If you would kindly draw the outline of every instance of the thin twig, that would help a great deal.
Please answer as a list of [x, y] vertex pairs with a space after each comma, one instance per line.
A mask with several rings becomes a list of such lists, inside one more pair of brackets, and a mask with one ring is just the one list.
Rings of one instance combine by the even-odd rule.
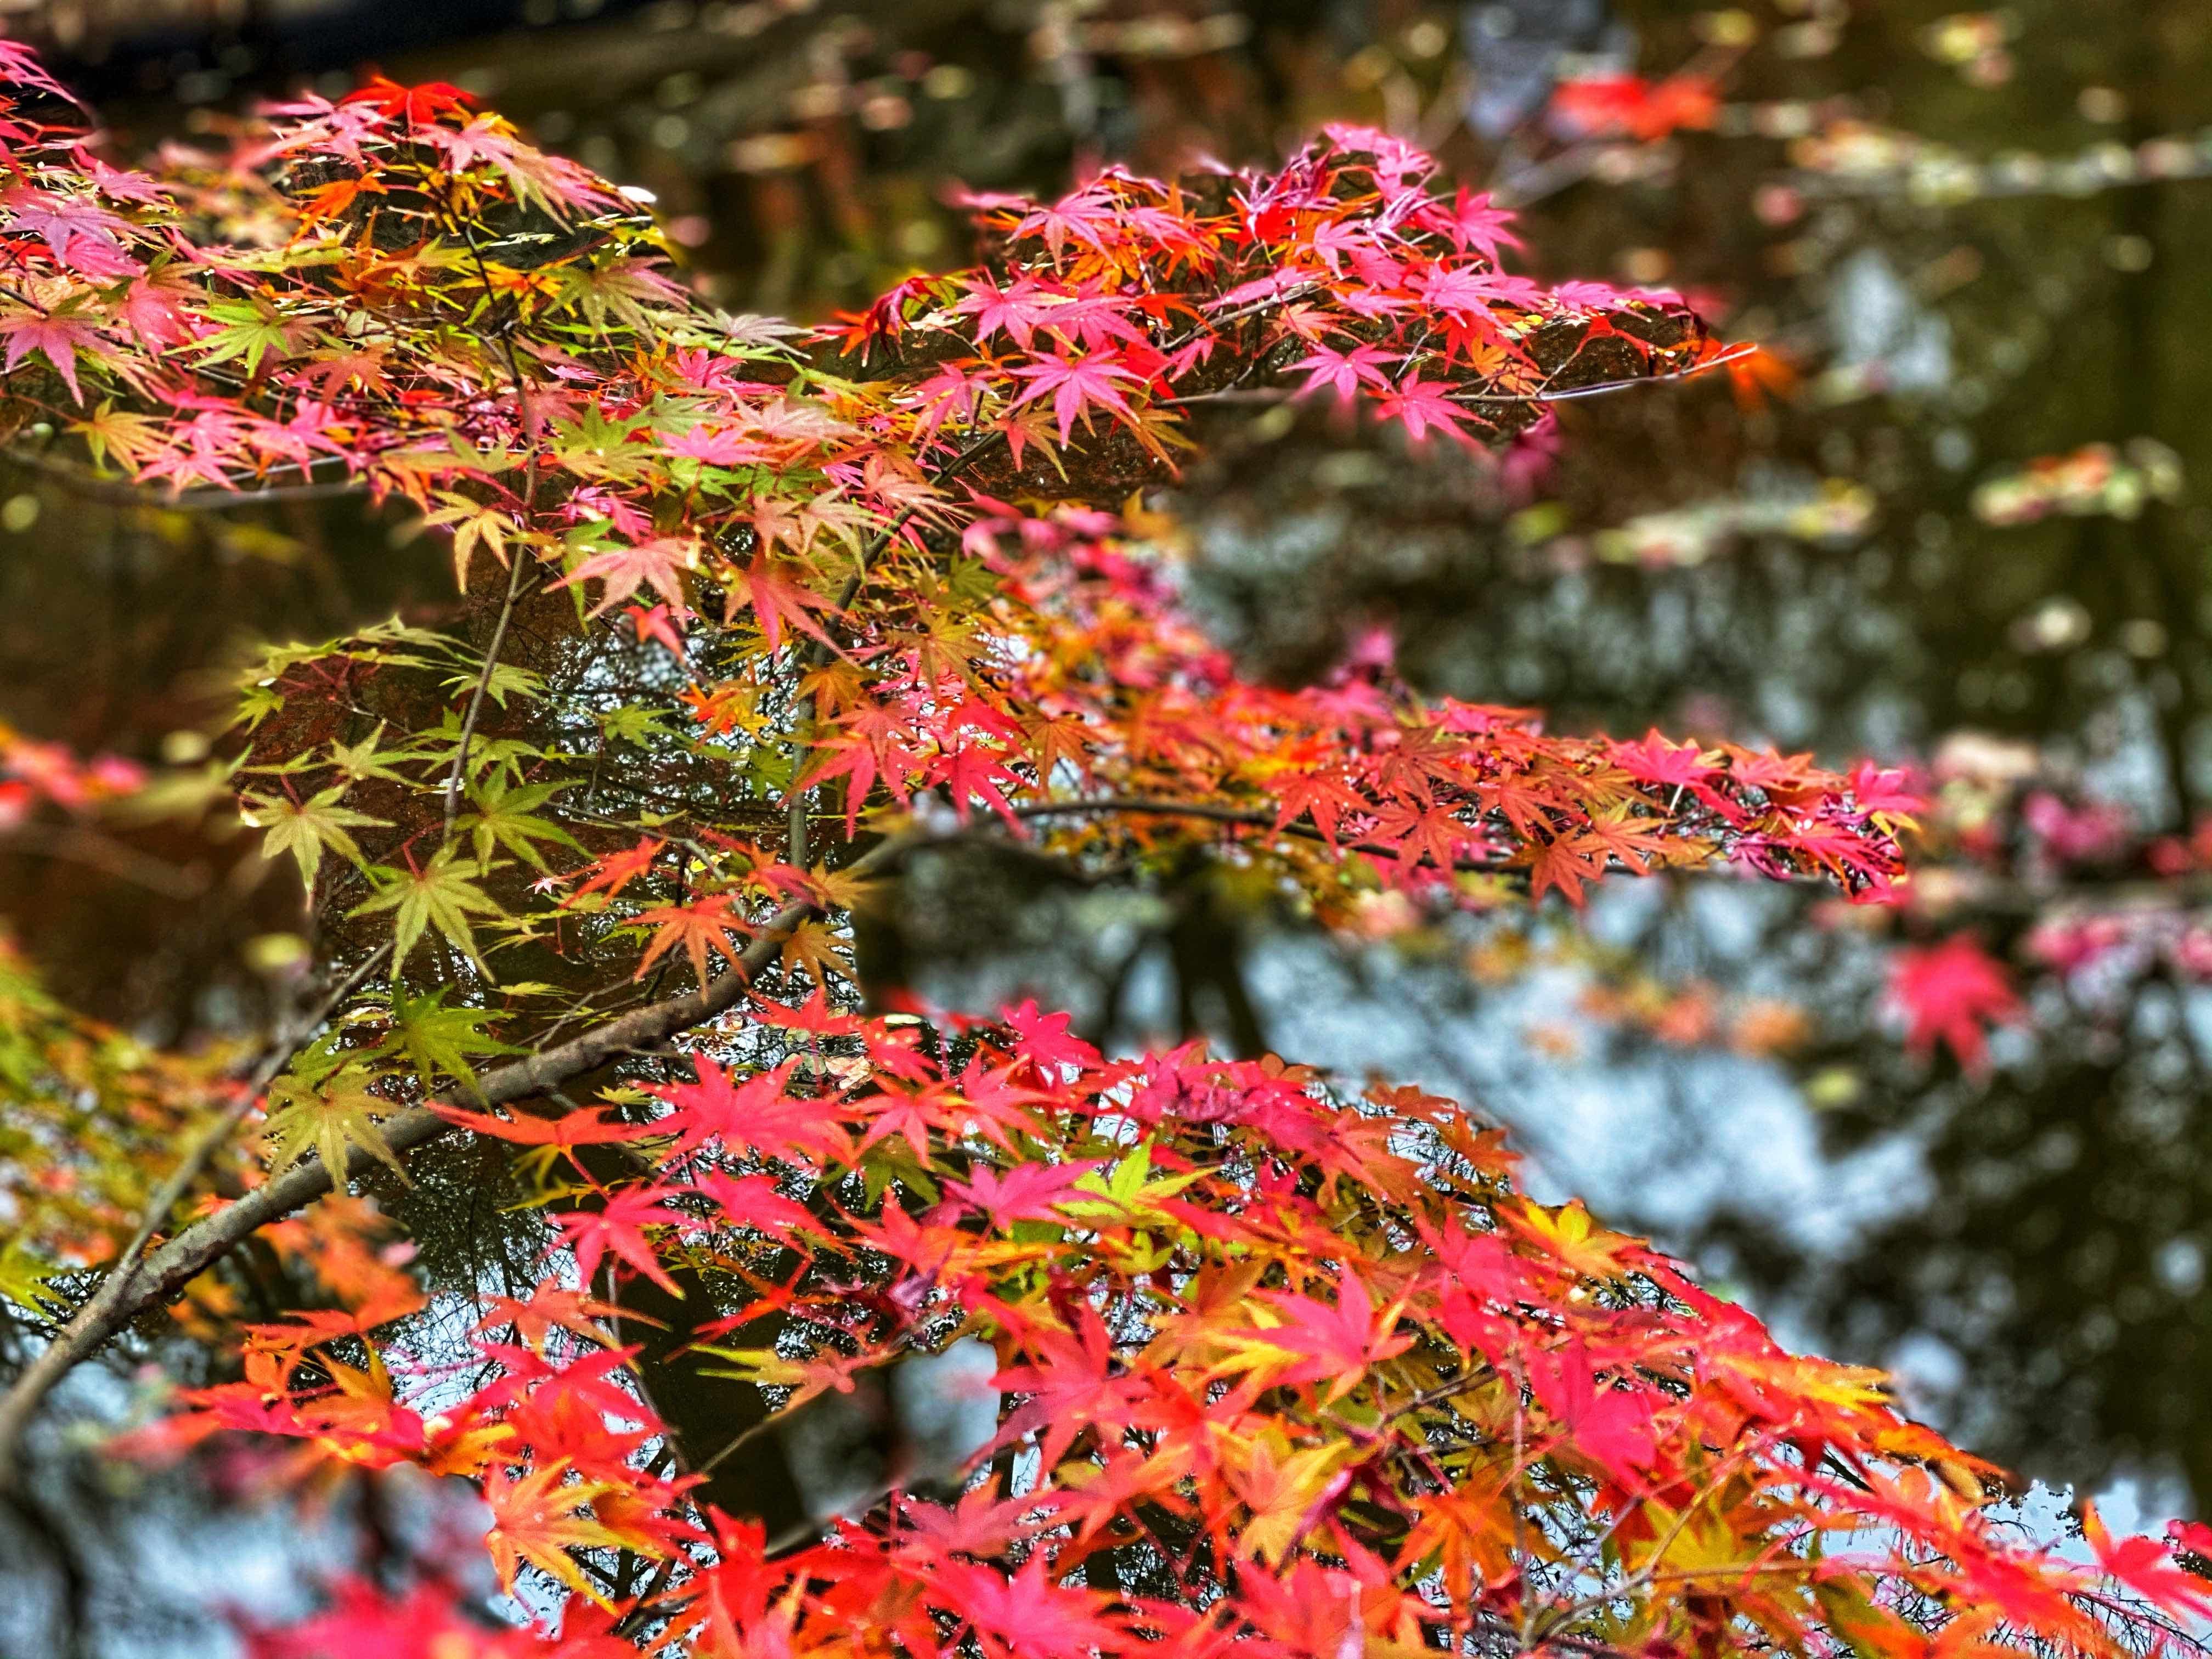
[[525, 560], [519, 548], [510, 558], [509, 581], [491, 639], [486, 647], [483, 667], [471, 694], [444, 793], [443, 838], [449, 842], [457, 817], [469, 753], [508, 629], [521, 592], [525, 568]]

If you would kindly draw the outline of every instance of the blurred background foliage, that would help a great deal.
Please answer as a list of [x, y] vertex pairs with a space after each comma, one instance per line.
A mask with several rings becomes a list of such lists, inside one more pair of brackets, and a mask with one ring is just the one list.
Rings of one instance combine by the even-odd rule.
[[[1559, 727], [1668, 730], [1923, 763], [1942, 793], [1921, 896], [1903, 912], [1851, 915], [1806, 892], [1621, 883], [1587, 917], [1493, 915], [1426, 929], [1378, 904], [1369, 938], [1318, 939], [1217, 867], [1137, 890], [1060, 885], [1024, 860], [968, 852], [921, 860], [860, 937], [864, 967], [968, 1001], [1035, 988], [1117, 1042], [1185, 1031], [1466, 1092], [1513, 1126], [1551, 1182], [1688, 1255], [1808, 1344], [1901, 1368], [1918, 1404], [1984, 1450], [2051, 1480], [2137, 1480], [2154, 1511], [2212, 1501], [2212, 1399], [2199, 1382], [2212, 1332], [2211, 995], [2186, 951], [2105, 951], [2085, 975], [2049, 946], [2053, 916], [2152, 903], [2188, 939], [2201, 858], [2185, 840], [2212, 799], [2211, 357], [2200, 319], [2212, 227], [2212, 10], [2189, 0], [2032, 0], [1974, 15], [1914, 0], [1768, 0], [1736, 10], [1622, 0], [0, 0], [0, 23], [47, 46], [131, 150], [209, 136], [253, 97], [349, 88], [362, 70], [459, 83], [653, 203], [702, 294], [726, 308], [822, 316], [970, 252], [957, 190], [1047, 191], [1108, 162], [1156, 172], [1272, 158], [1323, 120], [1374, 122], [1437, 149], [1465, 181], [1521, 207], [1528, 269], [1678, 288], [1764, 356], [1744, 373], [1564, 405], [1555, 450], [1503, 468], [1401, 445], [1303, 408], [1244, 417], [1175, 489], [1207, 615], [1255, 673], [1308, 678], [1386, 625], [1417, 682], [1462, 696], [1545, 708]], [[448, 615], [447, 559], [406, 516], [318, 494], [219, 512], [80, 492], [18, 467], [0, 480], [0, 716], [27, 735], [149, 758], [194, 759], [222, 719], [227, 672], [252, 639], [320, 637], [387, 614]], [[207, 830], [0, 834], [0, 911], [61, 995], [158, 1042], [188, 1041], [252, 1023], [305, 958], [297, 887], [212, 818]], [[1900, 949], [1965, 933], [2010, 968], [2028, 1017], [1999, 1025], [1985, 1066], [1908, 1048], [1887, 985]]]

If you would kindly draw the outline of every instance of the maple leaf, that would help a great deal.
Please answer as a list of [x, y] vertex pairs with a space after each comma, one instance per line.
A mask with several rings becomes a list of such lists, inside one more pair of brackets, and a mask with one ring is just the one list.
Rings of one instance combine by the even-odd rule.
[[502, 1118], [432, 1100], [426, 1106], [447, 1121], [471, 1132], [531, 1149], [518, 1157], [516, 1163], [542, 1182], [550, 1182], [554, 1164], [565, 1158], [581, 1175], [589, 1175], [575, 1155], [576, 1149], [587, 1146], [617, 1145], [653, 1138], [653, 1127], [608, 1118], [603, 1111], [566, 1110], [549, 1117], [524, 1115]]
[[1731, 821], [1741, 822], [1741, 808], [1718, 793], [1714, 781], [1724, 775], [1717, 754], [1708, 753], [1694, 742], [1672, 745], [1654, 728], [1638, 743], [1614, 743], [1608, 745], [1613, 760], [1632, 777], [1644, 782], [1690, 793]]
[[349, 832], [352, 828], [382, 827], [386, 821], [339, 805], [349, 787], [342, 784], [326, 788], [301, 803], [278, 797], [246, 796], [240, 816], [248, 825], [264, 830], [261, 854], [265, 860], [291, 854], [300, 870], [304, 885], [313, 892], [321, 859], [326, 851], [334, 852], [358, 866], [363, 862], [362, 854]]
[[802, 1231], [824, 1233], [823, 1224], [803, 1206], [779, 1192], [774, 1181], [766, 1176], [732, 1176], [717, 1170], [699, 1176], [692, 1188], [718, 1205], [731, 1224], [754, 1230], [786, 1244], [793, 1243], [795, 1235]]
[[629, 883], [649, 871], [666, 844], [649, 836], [641, 836], [635, 846], [626, 850], [605, 855], [584, 867], [592, 874], [570, 894], [569, 903], [593, 893], [604, 893], [609, 900], [620, 894]]
[[44, 356], [69, 387], [72, 398], [81, 404], [85, 400], [77, 377], [77, 356], [80, 351], [97, 361], [110, 356], [93, 321], [72, 312], [73, 302], [45, 313], [31, 313], [0, 318], [0, 334], [6, 337], [3, 370], [12, 373], [29, 352], [35, 349]]
[[475, 884], [485, 867], [449, 846], [441, 848], [421, 871], [402, 871], [382, 866], [367, 866], [380, 890], [348, 914], [354, 916], [395, 911], [393, 958], [395, 974], [428, 929], [433, 927], [470, 961], [482, 966], [469, 919], [470, 915], [505, 915], [504, 908]]
[[594, 619], [629, 600], [641, 588], [651, 587], [677, 614], [690, 615], [682, 579], [684, 573], [697, 568], [700, 544], [694, 537], [657, 537], [635, 544], [611, 546], [586, 559], [554, 586], [569, 586], [590, 579], [602, 582], [601, 599], [586, 615]]
[[548, 869], [539, 844], [557, 845], [580, 851], [582, 847], [568, 831], [552, 820], [535, 815], [535, 811], [575, 785], [567, 782], [516, 786], [502, 773], [487, 778], [470, 789], [469, 799], [474, 810], [455, 819], [455, 832], [468, 834], [477, 865], [488, 869], [495, 847], [505, 850], [538, 871]]
[[1079, 1072], [1094, 1069], [1103, 1062], [1099, 1050], [1091, 1043], [1073, 1035], [1072, 1016], [1065, 1012], [1044, 1012], [1032, 998], [1002, 1010], [1000, 1020], [1016, 1038], [1016, 1052], [1056, 1079], [1059, 1067], [1072, 1067]]
[[653, 1093], [673, 1109], [661, 1127], [676, 1134], [675, 1150], [678, 1157], [717, 1141], [733, 1156], [753, 1151], [768, 1157], [812, 1159], [842, 1156], [851, 1139], [837, 1119], [815, 1102], [792, 1099], [786, 1094], [792, 1064], [738, 1079], [702, 1054], [690, 1057], [697, 1081], [655, 1088]]
[[1093, 1655], [1120, 1650], [1123, 1638], [1105, 1612], [1107, 1599], [1096, 1590], [1063, 1587], [1047, 1576], [1047, 1556], [1041, 1551], [1031, 1554], [1018, 1573], [1008, 1578], [992, 1568], [964, 1563], [948, 1563], [933, 1581], [932, 1595], [971, 1624], [987, 1659], [1091, 1659]]
[[1322, 1403], [1332, 1403], [1358, 1385], [1370, 1367], [1406, 1351], [1414, 1339], [1397, 1331], [1398, 1307], [1377, 1310], [1358, 1273], [1347, 1271], [1338, 1282], [1338, 1300], [1333, 1304], [1300, 1293], [1270, 1292], [1264, 1302], [1276, 1315], [1276, 1323], [1224, 1333], [1220, 1339], [1237, 1356], [1215, 1368], [1221, 1372], [1257, 1370], [1272, 1385], [1327, 1380], [1330, 1385]]
[[482, 503], [453, 490], [441, 490], [437, 497], [448, 504], [426, 515], [423, 523], [451, 531], [457, 590], [466, 592], [471, 556], [478, 544], [488, 550], [504, 569], [507, 562], [507, 538], [515, 529], [514, 514], [509, 507], [498, 503]]
[[1917, 828], [1914, 815], [1925, 811], [1929, 804], [1909, 770], [1879, 767], [1870, 761], [1860, 761], [1848, 776], [1852, 796], [1860, 811], [1887, 830]]
[[127, 253], [121, 237], [129, 228], [128, 222], [88, 198], [58, 196], [20, 184], [0, 194], [0, 208], [9, 215], [12, 230], [42, 238], [58, 265], [104, 283], [140, 270], [140, 263]]
[[1091, 1161], [1059, 1164], [1023, 1164], [1003, 1174], [988, 1166], [980, 1169], [969, 1182], [947, 1183], [946, 1193], [966, 1200], [1002, 1230], [1018, 1219], [1056, 1219], [1054, 1206], [1100, 1164]]
[[2101, 1568], [2117, 1583], [2184, 1621], [2212, 1619], [2212, 1586], [2173, 1562], [2166, 1547], [2153, 1538], [2139, 1536], [2114, 1540], [2107, 1531], [2093, 1502], [2084, 1499], [2081, 1507], [2083, 1534]]
[[1417, 442], [1424, 441], [1431, 431], [1441, 431], [1462, 442], [1471, 441], [1462, 426], [1470, 417], [1467, 409], [1449, 401], [1449, 383], [1424, 380], [1418, 373], [1410, 373], [1377, 399], [1377, 413], [1383, 418], [1403, 422], [1410, 436]]
[[1060, 441], [1064, 447], [1071, 441], [1073, 422], [1080, 416], [1090, 430], [1089, 410], [1094, 406], [1109, 411], [1134, 429], [1139, 422], [1116, 381], [1127, 383], [1137, 380], [1116, 357], [1100, 356], [1073, 361], [1054, 356], [1043, 363], [1018, 367], [1013, 372], [1030, 383], [1015, 401], [1017, 407], [1051, 395]]
[[[1565, 1433], [1575, 1450], [1625, 1484], [1640, 1483], [1656, 1459], [1658, 1443], [1651, 1403], [1635, 1385], [1601, 1386], [1588, 1346], [1577, 1339], [1555, 1352], [1541, 1352], [1527, 1356], [1526, 1370], [1531, 1391]], [[1724, 1548], [1734, 1546], [1734, 1537], [1723, 1531]]]
[[1237, 1547], [1273, 1566], [1281, 1565], [1294, 1547], [1316, 1525], [1331, 1501], [1349, 1488], [1352, 1474], [1344, 1466], [1357, 1455], [1352, 1445], [1340, 1441], [1294, 1449], [1282, 1432], [1273, 1426], [1237, 1445], [1223, 1461], [1229, 1482], [1249, 1514], [1237, 1537]]
[[969, 292], [953, 305], [954, 313], [974, 317], [974, 338], [979, 345], [987, 343], [995, 333], [1005, 331], [1022, 351], [1032, 351], [1036, 328], [1050, 321], [1055, 310], [1068, 302], [1069, 296], [1048, 288], [1031, 276], [1023, 276], [1003, 290], [988, 272], [969, 279]]
[[267, 1121], [264, 1130], [270, 1170], [282, 1172], [311, 1149], [322, 1163], [336, 1191], [344, 1191], [349, 1152], [356, 1147], [367, 1151], [405, 1181], [404, 1171], [377, 1122], [395, 1109], [394, 1103], [372, 1091], [375, 1075], [360, 1065], [347, 1065], [319, 1084], [296, 1073], [276, 1079], [267, 1092]]
[[1430, 222], [1440, 224], [1460, 250], [1472, 252], [1493, 266], [1498, 264], [1501, 248], [1523, 246], [1523, 243], [1510, 231], [1516, 216], [1510, 210], [1496, 206], [1490, 193], [1475, 194], [1462, 185], [1449, 211], [1439, 208], [1428, 216]]
[[834, 969], [847, 981], [857, 981], [858, 972], [851, 959], [848, 943], [842, 931], [822, 918], [811, 917], [796, 925], [781, 944], [779, 962], [787, 970], [805, 972], [819, 987], [828, 985], [828, 970]]
[[1586, 1206], [1577, 1199], [1556, 1209], [1528, 1201], [1522, 1202], [1506, 1218], [1513, 1226], [1571, 1273], [1596, 1279], [1619, 1279], [1630, 1270], [1626, 1255], [1642, 1242], [1597, 1228]]
[[574, 1252], [580, 1281], [586, 1285], [595, 1283], [602, 1260], [609, 1252], [672, 1295], [680, 1297], [684, 1293], [665, 1270], [645, 1230], [684, 1223], [688, 1218], [671, 1209], [662, 1194], [652, 1188], [630, 1188], [601, 1196], [597, 1209], [551, 1215], [550, 1218], [562, 1243]]
[[431, 82], [409, 87], [380, 75], [371, 76], [364, 85], [345, 94], [339, 101], [342, 105], [365, 106], [409, 126], [434, 125], [445, 117], [465, 118], [475, 95], [447, 82]]
[[686, 647], [678, 625], [678, 619], [671, 607], [664, 604], [648, 608], [630, 605], [624, 607], [624, 613], [629, 619], [641, 645], [649, 640], [659, 644], [680, 662], [687, 659]]
[[493, 1518], [484, 1539], [502, 1588], [513, 1593], [521, 1565], [537, 1567], [579, 1595], [599, 1601], [600, 1594], [569, 1553], [571, 1549], [624, 1546], [639, 1548], [641, 1540], [618, 1533], [591, 1515], [592, 1501], [615, 1491], [611, 1482], [569, 1479], [569, 1460], [560, 1459], [517, 1477], [508, 1468], [495, 1468], [483, 1483], [483, 1498]]
[[940, 755], [935, 770], [951, 794], [956, 813], [964, 823], [977, 801], [981, 801], [1000, 814], [1018, 833], [1023, 830], [1004, 792], [1004, 786], [1020, 790], [1024, 781], [1006, 766], [1005, 753], [981, 742], [961, 742]]
[[598, 1322], [606, 1319], [638, 1320], [641, 1316], [568, 1287], [541, 1282], [524, 1301], [501, 1295], [485, 1298], [483, 1316], [471, 1330], [476, 1334], [513, 1325], [520, 1340], [541, 1352], [552, 1329], [565, 1329], [606, 1348], [617, 1346], [614, 1337]]
[[96, 465], [104, 465], [111, 455], [125, 468], [135, 470], [143, 469], [158, 458], [167, 441], [164, 424], [155, 416], [115, 407], [111, 400], [103, 400], [91, 416], [70, 422], [69, 429], [84, 437]]
[[1908, 1052], [1925, 1057], [1940, 1041], [1968, 1072], [1978, 1073], [1987, 1066], [1985, 1027], [2021, 1020], [2027, 1012], [2012, 989], [2007, 969], [1970, 935], [1960, 933], [1933, 946], [1911, 948], [1899, 951], [1890, 970], [1889, 999], [1905, 1013], [1908, 1024], [1905, 1042]]
[[472, 1057], [519, 1054], [526, 1051], [487, 1036], [482, 1028], [499, 1018], [494, 1010], [445, 1006], [452, 988], [441, 986], [420, 996], [411, 996], [395, 983], [392, 1004], [392, 1033], [379, 1048], [388, 1048], [406, 1055], [426, 1086], [441, 1072], [473, 1088], [476, 1076], [469, 1062]]
[[732, 618], [745, 608], [752, 609], [770, 651], [779, 649], [785, 628], [797, 629], [829, 647], [835, 645], [811, 612], [826, 609], [829, 602], [763, 558], [745, 571], [732, 573], [725, 619]]
[[270, 300], [258, 296], [251, 300], [210, 301], [204, 307], [205, 317], [223, 325], [193, 343], [201, 354], [197, 365], [203, 369], [242, 357], [248, 374], [258, 372], [264, 357], [273, 353], [279, 361], [295, 356], [314, 331], [311, 326], [287, 315]]
[[656, 928], [633, 977], [642, 978], [661, 956], [680, 945], [692, 967], [696, 984], [704, 988], [710, 981], [707, 956], [710, 947], [719, 951], [734, 969], [755, 931], [733, 908], [736, 902], [729, 894], [703, 897], [688, 905], [657, 908], [639, 913], [633, 925]]
[[1390, 384], [1383, 366], [1392, 362], [1392, 355], [1373, 345], [1358, 344], [1348, 353], [1340, 353], [1325, 345], [1316, 344], [1306, 356], [1287, 366], [1287, 372], [1307, 371], [1308, 377], [1296, 395], [1308, 396], [1326, 387], [1334, 390], [1340, 401], [1351, 402], [1363, 388], [1387, 389]]
[[1279, 803], [1274, 828], [1280, 830], [1303, 815], [1310, 817], [1328, 846], [1335, 846], [1339, 828], [1346, 814], [1362, 814], [1373, 811], [1372, 804], [1351, 787], [1350, 775], [1340, 767], [1326, 767], [1308, 770], [1286, 771], [1270, 777], [1267, 785]]
[[1556, 887], [1575, 906], [1583, 903], [1583, 884], [1601, 879], [1605, 873], [1607, 847], [1603, 837], [1579, 831], [1571, 835], [1558, 835], [1534, 848], [1529, 858], [1531, 899], [1540, 899], [1547, 890]]

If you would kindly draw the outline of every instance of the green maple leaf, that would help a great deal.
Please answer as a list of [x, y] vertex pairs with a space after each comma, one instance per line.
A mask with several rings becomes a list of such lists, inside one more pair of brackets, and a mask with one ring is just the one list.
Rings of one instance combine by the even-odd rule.
[[380, 722], [373, 733], [357, 744], [349, 744], [334, 740], [331, 744], [331, 763], [350, 783], [356, 784], [371, 777], [403, 784], [412, 781], [403, 775], [392, 769], [387, 763], [414, 758], [404, 747], [386, 750], [378, 747], [386, 726]]
[[370, 874], [381, 884], [378, 892], [349, 914], [355, 916], [391, 910], [396, 912], [393, 964], [395, 975], [428, 927], [433, 927], [480, 969], [483, 967], [468, 918], [471, 915], [505, 916], [505, 909], [474, 884], [488, 867], [476, 860], [460, 858], [451, 847], [441, 849], [421, 872], [404, 872], [381, 866], [371, 866]]
[[503, 710], [509, 696], [520, 696], [533, 701], [544, 696], [544, 681], [540, 675], [512, 664], [494, 663], [487, 675], [479, 668], [450, 674], [444, 684], [449, 692], [473, 687], [482, 677], [487, 694]]
[[303, 331], [301, 325], [289, 320], [265, 301], [216, 301], [207, 306], [207, 316], [227, 325], [196, 343], [205, 353], [198, 364], [202, 368], [242, 356], [249, 373], [258, 371], [263, 356], [273, 351], [280, 361], [294, 356], [301, 347], [297, 337]]
[[471, 1056], [520, 1054], [525, 1050], [487, 1036], [482, 1028], [499, 1017], [495, 1011], [471, 1007], [447, 1007], [443, 1002], [448, 989], [441, 987], [422, 997], [410, 998], [403, 990], [394, 989], [392, 1010], [392, 1030], [377, 1051], [403, 1053], [414, 1066], [426, 1090], [431, 1086], [434, 1075], [441, 1072], [473, 1088], [477, 1079], [470, 1062]]
[[471, 799], [477, 810], [461, 819], [455, 827], [470, 832], [477, 862], [487, 866], [495, 844], [543, 872], [548, 867], [536, 843], [543, 841], [582, 851], [581, 846], [565, 829], [532, 813], [561, 791], [574, 787], [573, 781], [512, 787], [505, 778], [492, 778], [471, 791]]
[[22, 1238], [10, 1238], [0, 1249], [0, 1298], [47, 1318], [67, 1308], [68, 1298], [51, 1287], [53, 1281], [65, 1275], [69, 1269], [33, 1255]]
[[271, 1172], [282, 1172], [311, 1151], [322, 1161], [335, 1189], [343, 1192], [349, 1151], [358, 1146], [405, 1179], [404, 1171], [378, 1125], [378, 1118], [393, 1109], [393, 1103], [371, 1091], [377, 1075], [357, 1063], [343, 1066], [319, 1085], [297, 1073], [280, 1079], [269, 1088], [264, 1137]]
[[360, 848], [348, 832], [350, 828], [383, 825], [388, 823], [338, 805], [348, 787], [341, 783], [322, 791], [301, 804], [279, 798], [248, 796], [242, 816], [246, 823], [264, 830], [261, 855], [270, 860], [289, 852], [299, 866], [304, 882], [311, 890], [324, 851], [333, 851], [357, 865], [362, 861]]
[[468, 572], [475, 549], [480, 544], [494, 556], [503, 569], [508, 565], [507, 538], [515, 532], [512, 511], [497, 503], [485, 504], [452, 489], [438, 490], [437, 498], [449, 504], [426, 515], [424, 524], [447, 528], [451, 532], [457, 586], [465, 592]]
[[1154, 1176], [1151, 1162], [1152, 1142], [1142, 1142], [1117, 1161], [1103, 1176], [1093, 1170], [1077, 1182], [1075, 1191], [1096, 1196], [1061, 1200], [1055, 1207], [1078, 1219], [1110, 1224], [1172, 1220], [1156, 1206], [1200, 1178], [1198, 1171]]

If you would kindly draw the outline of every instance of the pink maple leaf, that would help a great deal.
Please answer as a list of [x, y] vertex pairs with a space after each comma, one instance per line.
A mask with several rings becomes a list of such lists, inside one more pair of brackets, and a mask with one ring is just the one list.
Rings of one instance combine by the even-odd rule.
[[947, 1183], [947, 1191], [963, 1198], [1000, 1227], [1024, 1219], [1058, 1219], [1053, 1206], [1076, 1186], [1084, 1175], [1101, 1166], [1092, 1161], [1060, 1164], [1029, 1164], [1016, 1165], [1003, 1174], [988, 1165], [980, 1166], [970, 1182]]
[[13, 231], [42, 238], [59, 266], [102, 282], [132, 274], [142, 268], [128, 253], [118, 234], [127, 229], [126, 222], [112, 212], [86, 199], [58, 196], [26, 185], [18, 185], [0, 195], [0, 205], [10, 214]]
[[1316, 344], [1307, 356], [1289, 366], [1290, 372], [1307, 371], [1309, 376], [1295, 394], [1303, 398], [1326, 387], [1333, 389], [1340, 401], [1351, 402], [1362, 386], [1384, 389], [1389, 384], [1382, 366], [1391, 361], [1390, 354], [1373, 345], [1358, 344], [1350, 353], [1340, 353], [1324, 344]]
[[1071, 1033], [1072, 1017], [1066, 1012], [1042, 1013], [1033, 998], [1001, 1011], [1001, 1022], [1016, 1035], [1015, 1053], [1050, 1070], [1066, 1064], [1085, 1071], [1102, 1063], [1097, 1048]]
[[66, 382], [76, 402], [84, 401], [76, 373], [78, 351], [97, 359], [106, 355], [91, 322], [58, 311], [46, 314], [29, 313], [0, 319], [0, 332], [7, 337], [3, 369], [11, 373], [31, 350], [39, 350]]
[[1019, 367], [1013, 372], [1031, 383], [1016, 401], [1017, 408], [1048, 394], [1054, 397], [1054, 409], [1061, 442], [1070, 442], [1074, 420], [1081, 414], [1089, 428], [1088, 409], [1096, 404], [1135, 425], [1135, 415], [1115, 381], [1134, 381], [1134, 378], [1117, 358], [1093, 356], [1073, 361], [1055, 357], [1038, 364]]
[[1468, 418], [1467, 411], [1449, 400], [1449, 383], [1424, 381], [1417, 373], [1409, 373], [1396, 388], [1383, 394], [1378, 400], [1378, 411], [1383, 418], [1403, 421], [1411, 437], [1419, 443], [1432, 431], [1441, 431], [1462, 442], [1473, 442], [1459, 424]]
[[1459, 249], [1477, 254], [1494, 266], [1498, 263], [1500, 247], [1522, 247], [1522, 242], [1510, 231], [1516, 216], [1510, 210], [1495, 206], [1489, 193], [1474, 195], [1462, 185], [1448, 212], [1438, 204], [1431, 210], [1430, 222], [1443, 231]]
[[641, 588], [650, 586], [678, 614], [690, 615], [682, 582], [682, 573], [696, 566], [698, 550], [696, 540], [690, 538], [657, 538], [633, 545], [617, 545], [592, 556], [556, 586], [568, 586], [592, 578], [603, 583], [602, 599], [589, 614], [595, 618], [627, 600]]
[[1972, 936], [1962, 933], [1930, 947], [1908, 949], [1899, 953], [1889, 978], [1889, 996], [1907, 1017], [1906, 1048], [1915, 1054], [1926, 1056], [1940, 1040], [1969, 1072], [1980, 1072], [1986, 1065], [1985, 1026], [2021, 1020], [2026, 1011], [2013, 991], [2007, 969]]

